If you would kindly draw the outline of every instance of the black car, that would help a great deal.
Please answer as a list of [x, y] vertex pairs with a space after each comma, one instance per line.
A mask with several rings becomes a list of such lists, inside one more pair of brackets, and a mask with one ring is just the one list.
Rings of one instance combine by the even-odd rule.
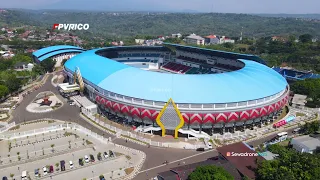
[[[7, 180], [9, 179], [5, 176], [1, 179], [3, 180]], [[100, 178], [100, 180], [101, 180], [101, 179]]]
[[65, 161], [63, 159], [61, 162], [60, 160], [61, 171], [65, 171]]
[[95, 159], [93, 155], [91, 153], [90, 158], [91, 163], [92, 162], [95, 162]]
[[79, 160], [79, 165], [82, 166], [84, 165], [83, 159], [81, 157]]

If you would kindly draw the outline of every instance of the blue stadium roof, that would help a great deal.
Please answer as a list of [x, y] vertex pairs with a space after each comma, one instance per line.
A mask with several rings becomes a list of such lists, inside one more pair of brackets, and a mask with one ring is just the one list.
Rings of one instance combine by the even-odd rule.
[[72, 53], [70, 52], [78, 53], [76, 52], [80, 53], [84, 51], [85, 50], [74, 50], [68, 49], [70, 50], [62, 50], [56, 51], [49, 53], [48, 53], [44, 55], [37, 59], [40, 61], [42, 61], [53, 56], [64, 53]]
[[240, 60], [245, 63], [245, 67], [239, 70], [235, 71], [218, 74], [173, 74], [148, 71], [129, 66], [113, 60], [95, 54], [97, 49], [84, 52], [72, 58], [66, 62], [65, 66], [73, 72], [78, 66], [83, 77], [91, 82], [104, 89], [112, 92], [126, 96], [142, 99], [166, 102], [170, 97], [177, 103], [217, 103], [238, 102], [257, 99], [273, 95], [280, 92], [286, 88], [287, 82], [280, 74], [268, 67], [257, 62], [245, 60]]
[[37, 51], [33, 52], [33, 55], [37, 57], [38, 58], [52, 52], [52, 53], [57, 51], [64, 50], [85, 50], [79, 47], [67, 45], [58, 45], [56, 46], [51, 46], [44, 48], [40, 49]]

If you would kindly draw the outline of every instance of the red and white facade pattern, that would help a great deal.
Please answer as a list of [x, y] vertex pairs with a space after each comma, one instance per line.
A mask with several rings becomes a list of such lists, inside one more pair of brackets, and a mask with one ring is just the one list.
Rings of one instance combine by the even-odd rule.
[[[240, 111], [231, 112], [211, 113], [197, 113], [181, 112], [183, 118], [186, 124], [203, 124], [224, 123], [228, 123], [232, 122], [245, 121], [254, 119], [270, 115], [270, 114], [279, 110], [288, 103], [288, 94], [279, 101], [270, 105], [252, 109]], [[125, 115], [137, 118], [146, 120], [155, 121], [159, 113], [159, 110], [148, 109], [146, 108], [136, 107], [111, 101], [97, 95], [95, 99], [98, 104], [102, 105], [106, 108], [117, 113], [121, 113]]]

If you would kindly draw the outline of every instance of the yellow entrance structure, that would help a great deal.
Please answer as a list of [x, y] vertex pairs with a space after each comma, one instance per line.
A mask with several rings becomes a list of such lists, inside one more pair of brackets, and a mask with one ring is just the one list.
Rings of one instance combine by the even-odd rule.
[[161, 118], [164, 114], [166, 110], [170, 104], [173, 106], [177, 116], [178, 116], [179, 120], [179, 124], [175, 127], [174, 132], [174, 138], [178, 138], [178, 131], [184, 124], [184, 120], [179, 110], [176, 105], [172, 99], [171, 97], [160, 112], [156, 119], [156, 122], [160, 127], [162, 131], [162, 137], [165, 137], [166, 133], [166, 128], [164, 124], [161, 120]]

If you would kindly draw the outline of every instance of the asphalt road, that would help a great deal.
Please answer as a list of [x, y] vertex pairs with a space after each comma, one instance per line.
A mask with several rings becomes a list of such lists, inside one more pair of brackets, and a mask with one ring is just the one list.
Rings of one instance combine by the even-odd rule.
[[[140, 150], [146, 153], [146, 160], [141, 170], [143, 173], [140, 173], [135, 179], [140, 180], [150, 178], [155, 176], [159, 173], [167, 170], [178, 165], [178, 163], [174, 163], [162, 166], [165, 161], [173, 162], [174, 161], [198, 154], [199, 155], [183, 160], [187, 164], [204, 160], [210, 157], [216, 156], [218, 152], [214, 151], [206, 152], [202, 154], [193, 150], [187, 150], [167, 148], [149, 147], [151, 148], [134, 143], [120, 139], [115, 139], [114, 142], [118, 144], [123, 145], [135, 149]], [[44, 85], [42, 87], [26, 96], [17, 108], [13, 112], [13, 118], [10, 122], [16, 122], [16, 124], [31, 121], [36, 119], [47, 118], [58, 119], [63, 121], [74, 122], [103, 136], [103, 133], [105, 137], [116, 137], [99, 129], [82, 119], [79, 115], [80, 111], [79, 107], [71, 106], [66, 103], [60, 108], [54, 111], [46, 113], [31, 113], [26, 110], [26, 106], [35, 99], [36, 95], [41, 92], [46, 91], [50, 91], [61, 97], [56, 87], [52, 86], [51, 81], [53, 75], [51, 74]], [[151, 170], [147, 173], [143, 171], [157, 166], [161, 166]]]

